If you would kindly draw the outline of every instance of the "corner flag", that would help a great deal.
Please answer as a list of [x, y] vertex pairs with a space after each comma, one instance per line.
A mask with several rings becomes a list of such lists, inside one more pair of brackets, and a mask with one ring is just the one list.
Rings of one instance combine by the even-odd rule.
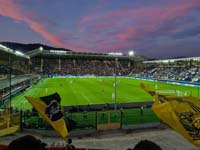
[[66, 138], [68, 135], [68, 131], [66, 126], [65, 121], [63, 118], [63, 112], [62, 114], [60, 103], [61, 99], [58, 93], [55, 93], [48, 96], [38, 98], [34, 98], [26, 96], [25, 97], [33, 106], [40, 114], [54, 129], [62, 138]]
[[143, 89], [152, 96], [153, 96], [155, 101], [153, 105], [152, 104], [152, 108], [156, 114], [160, 119], [171, 127], [176, 131], [179, 133], [192, 143], [197, 146], [200, 147], [200, 100], [194, 97], [190, 96], [182, 96], [180, 97], [171, 95], [163, 94], [156, 93], [155, 91], [141, 84], [141, 88]]

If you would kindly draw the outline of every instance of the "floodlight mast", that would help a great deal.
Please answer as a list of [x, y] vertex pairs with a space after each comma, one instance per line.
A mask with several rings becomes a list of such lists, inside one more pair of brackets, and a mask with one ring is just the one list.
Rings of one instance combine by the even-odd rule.
[[[40, 70], [40, 71], [42, 74], [42, 76], [44, 76], [44, 72], [42, 71], [44, 71], [43, 66], [44, 61], [43, 63], [43, 57], [41, 57]], [[42, 54], [42, 51], [45, 49], [41, 46], [40, 45], [39, 49]]]
[[9, 109], [9, 113], [13, 113], [11, 112], [12, 110], [12, 104], [11, 100], [12, 92], [12, 83], [11, 82], [12, 78], [11, 80], [12, 76], [12, 67], [11, 56], [10, 55], [12, 54], [9, 54], [9, 101], [8, 99], [9, 103], [9, 107], [8, 105]]
[[117, 69], [116, 71], [117, 67], [117, 63], [118, 59], [116, 56], [115, 61], [114, 72], [115, 76], [114, 87], [114, 95], [115, 103], [114, 108], [116, 111], [117, 107], [116, 97], [117, 95], [117, 91], [116, 87], [117, 87], [116, 81], [117, 75]]

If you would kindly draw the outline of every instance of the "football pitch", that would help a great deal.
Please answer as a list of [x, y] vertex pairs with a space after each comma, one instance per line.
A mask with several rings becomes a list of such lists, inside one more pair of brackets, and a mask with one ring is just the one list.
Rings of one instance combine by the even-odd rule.
[[[173, 94], [181, 96], [187, 96], [192, 95], [198, 97], [199, 93], [199, 89], [194, 87], [189, 87], [177, 85], [173, 85], [159, 82], [147, 81], [130, 78], [126, 78], [118, 77], [115, 85], [115, 78], [45, 78], [40, 80], [37, 84], [33, 84], [30, 89], [12, 98], [12, 107], [20, 109], [31, 109], [32, 107], [24, 97], [24, 96], [39, 97], [49, 95], [56, 92], [61, 96], [61, 106], [67, 106], [101, 104], [110, 103], [108, 104], [116, 103], [145, 102], [149, 101], [153, 101], [152, 97], [140, 88], [140, 83], [144, 83], [147, 86], [152, 88], [159, 92], [169, 94]], [[116, 100], [115, 97], [115, 92], [116, 90]]]

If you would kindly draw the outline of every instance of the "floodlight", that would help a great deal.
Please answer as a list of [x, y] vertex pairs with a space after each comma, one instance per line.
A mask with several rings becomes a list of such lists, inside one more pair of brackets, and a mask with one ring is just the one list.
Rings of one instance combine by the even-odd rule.
[[5, 49], [6, 47], [5, 46], [0, 44], [0, 47]]
[[19, 51], [15, 51], [16, 56], [17, 55], [24, 56], [24, 54], [23, 53]]
[[39, 49], [41, 52], [43, 49], [42, 45]]
[[135, 52], [134, 54], [134, 51], [129, 51], [128, 54], [130, 56], [134, 56]]
[[108, 53], [108, 55], [120, 56], [124, 55], [120, 52], [112, 52]]
[[62, 50], [50, 50], [50, 53], [62, 54], [66, 54], [66, 51]]

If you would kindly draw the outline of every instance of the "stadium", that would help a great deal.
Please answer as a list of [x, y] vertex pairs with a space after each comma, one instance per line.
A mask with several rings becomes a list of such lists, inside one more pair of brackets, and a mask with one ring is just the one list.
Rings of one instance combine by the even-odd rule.
[[200, 146], [200, 52], [199, 48], [200, 30], [200, 0], [62, 0], [0, 0], [0, 150], [198, 150]]
[[[41, 98], [58, 92], [61, 99], [61, 108], [64, 113], [64, 117], [69, 133], [70, 137], [78, 137], [92, 135], [99, 133], [122, 132], [131, 132], [135, 130], [142, 130], [168, 128], [157, 116], [151, 107], [154, 102], [153, 97], [143, 90], [140, 85], [141, 83], [161, 94], [167, 94], [179, 97], [188, 96], [199, 98], [199, 92], [200, 80], [199, 75], [200, 57], [179, 58], [159, 60], [149, 60], [149, 59], [131, 52], [131, 55], [119, 53], [90, 53], [76, 52], [69, 50], [50, 48], [42, 45], [38, 45], [31, 50], [27, 51], [26, 47], [21, 50], [14, 49], [8, 44], [0, 44], [0, 55], [0, 88], [1, 128], [0, 135], [3, 136], [9, 134], [13, 134], [14, 131], [20, 132], [37, 133], [43, 136], [49, 136], [56, 137], [58, 136], [53, 129], [41, 116], [25, 97]], [[6, 118], [10, 118], [9, 124]]]

